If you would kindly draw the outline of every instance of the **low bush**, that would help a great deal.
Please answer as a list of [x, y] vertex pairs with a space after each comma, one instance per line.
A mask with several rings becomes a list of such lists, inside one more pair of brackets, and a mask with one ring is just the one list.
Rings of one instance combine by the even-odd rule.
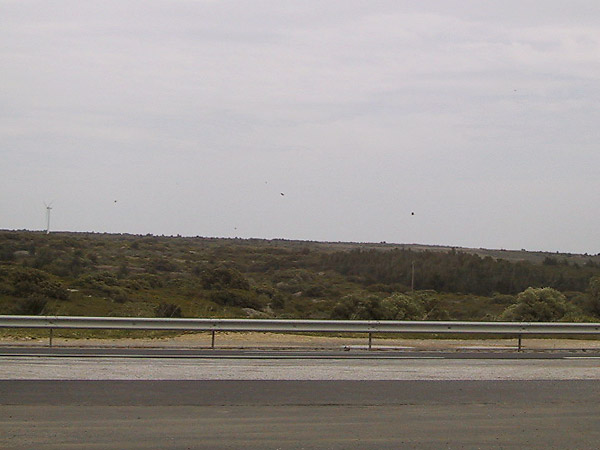
[[45, 312], [48, 301], [46, 298], [39, 296], [32, 296], [18, 302], [14, 307], [11, 314], [20, 315], [40, 315]]
[[0, 267], [0, 289], [2, 293], [16, 297], [21, 297], [23, 298], [35, 295], [61, 300], [68, 300], [70, 294], [65, 287], [60, 282], [53, 280], [46, 272], [31, 268], [15, 266]]
[[245, 290], [251, 289], [248, 281], [238, 270], [225, 267], [218, 267], [213, 269], [208, 269], [202, 272], [201, 278], [204, 289], [222, 289]]
[[517, 295], [516, 303], [510, 306], [501, 314], [500, 319], [510, 321], [545, 322], [560, 321], [568, 312], [572, 312], [569, 307], [573, 308], [572, 305], [567, 304], [565, 295], [555, 289], [549, 288], [533, 288], [531, 287]]
[[155, 316], [163, 318], [182, 318], [182, 312], [181, 307], [177, 305], [172, 303], [161, 302], [155, 309]]
[[215, 303], [220, 305], [244, 308], [262, 309], [265, 305], [265, 299], [254, 292], [238, 289], [226, 289], [222, 290], [211, 291], [208, 298]]

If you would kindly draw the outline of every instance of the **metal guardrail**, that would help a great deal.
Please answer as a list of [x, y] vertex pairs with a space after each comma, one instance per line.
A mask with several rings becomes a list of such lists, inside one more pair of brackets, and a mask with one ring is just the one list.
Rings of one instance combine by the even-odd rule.
[[0, 328], [41, 328], [50, 330], [50, 346], [52, 339], [52, 329], [103, 329], [206, 331], [212, 332], [212, 348], [215, 341], [215, 332], [237, 332], [241, 331], [266, 332], [308, 332], [331, 333], [368, 333], [370, 349], [373, 333], [449, 334], [491, 334], [517, 336], [519, 340], [519, 350], [521, 346], [522, 335], [600, 335], [600, 323], [501, 322], [431, 321], [384, 321], [362, 320], [295, 320], [273, 319], [212, 319], [205, 318], [189, 319], [105, 317], [59, 316], [26, 316], [0, 315]]
[[61, 316], [34, 316], [0, 315], [0, 328], [108, 329], [146, 330], [225, 331], [286, 332], [361, 333], [425, 333], [516, 334], [600, 334], [600, 323], [498, 322], [435, 321], [384, 321], [362, 320], [297, 320], [275, 319], [212, 319], [205, 318], [191, 319], [103, 317]]

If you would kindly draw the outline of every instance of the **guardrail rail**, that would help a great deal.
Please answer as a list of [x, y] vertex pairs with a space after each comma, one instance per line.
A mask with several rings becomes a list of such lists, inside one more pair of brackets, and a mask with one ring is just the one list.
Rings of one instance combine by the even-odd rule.
[[386, 321], [364, 320], [312, 320], [185, 318], [90, 317], [76, 316], [34, 316], [0, 315], [0, 328], [20, 328], [49, 329], [51, 346], [54, 329], [102, 329], [149, 330], [212, 331], [211, 348], [215, 348], [215, 332], [281, 332], [302, 333], [307, 332], [330, 333], [368, 333], [369, 344], [368, 348], [372, 348], [372, 334], [377, 333], [414, 334], [485, 334], [506, 335], [518, 337], [518, 349], [521, 350], [522, 335], [600, 335], [600, 323], [522, 322], [479, 322], [457, 321]]

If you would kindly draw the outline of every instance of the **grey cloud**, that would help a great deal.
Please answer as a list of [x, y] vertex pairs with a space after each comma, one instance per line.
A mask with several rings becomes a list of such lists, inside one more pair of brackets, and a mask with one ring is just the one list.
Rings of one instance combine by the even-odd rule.
[[[598, 187], [594, 170], [598, 165], [598, 122], [600, 15], [595, 2], [529, 1], [381, 1], [307, 2], [159, 1], [5, 2], [0, 25], [0, 127], [3, 189], [0, 228], [42, 228], [42, 200], [55, 199], [55, 225], [62, 229], [201, 235], [410, 242], [596, 252], [596, 237], [590, 224], [599, 219], [591, 207]], [[416, 221], [403, 212], [419, 209]]]

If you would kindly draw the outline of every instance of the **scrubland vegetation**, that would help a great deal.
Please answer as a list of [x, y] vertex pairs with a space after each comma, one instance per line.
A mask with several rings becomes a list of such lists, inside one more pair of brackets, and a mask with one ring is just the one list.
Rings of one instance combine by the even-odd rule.
[[453, 320], [597, 321], [600, 317], [600, 256], [568, 255], [457, 249], [386, 244], [323, 243], [279, 240], [197, 238], [84, 233], [50, 233], [19, 231], [0, 231], [0, 314], [45, 314], [99, 316], [303, 318], [314, 319]]

